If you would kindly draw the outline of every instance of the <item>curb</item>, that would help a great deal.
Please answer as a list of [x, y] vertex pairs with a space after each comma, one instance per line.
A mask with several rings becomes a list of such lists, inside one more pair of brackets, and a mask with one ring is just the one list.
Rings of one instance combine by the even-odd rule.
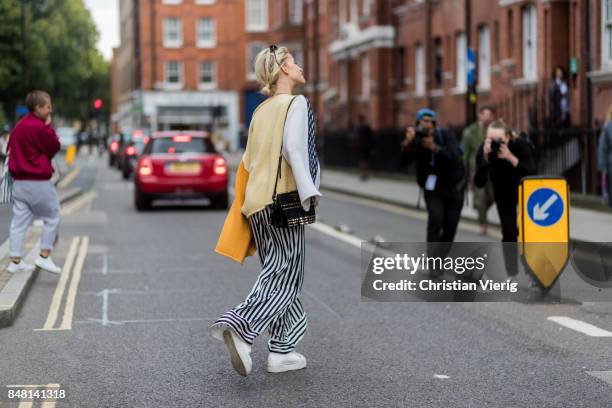
[[[398, 200], [390, 199], [385, 197], [373, 196], [368, 194], [356, 192], [352, 190], [329, 186], [322, 183], [320, 188], [325, 191], [333, 192], [352, 196], [369, 200], [372, 200], [391, 205], [407, 209], [418, 211], [425, 213], [427, 212], [425, 206], [424, 199], [422, 199], [422, 205], [418, 207], [415, 205], [406, 203]], [[477, 225], [477, 219], [475, 218], [462, 215], [459, 220], [467, 222]], [[499, 223], [490, 221], [488, 223], [489, 227], [500, 229], [501, 227]]]
[[[0, 328], [11, 326], [16, 318], [22, 305], [24, 302], [29, 290], [38, 274], [40, 269], [36, 268], [31, 272], [11, 274], [6, 284], [0, 291]], [[81, 188], [74, 188], [62, 191], [57, 195], [61, 204], [71, 200], [82, 194]], [[24, 259], [31, 260], [35, 258], [38, 250], [38, 245], [36, 244]], [[3, 266], [8, 255], [8, 248], [6, 254], [0, 254], [0, 260]], [[37, 232], [35, 240], [39, 240], [40, 232]]]
[[[367, 194], [361, 193], [346, 189], [327, 186], [322, 183], [321, 186], [321, 190], [338, 193], [364, 199], [377, 201], [383, 203], [403, 208], [422, 212], [426, 214], [426, 209], [423, 207], [418, 207], [414, 205], [410, 205], [403, 202], [383, 197], [375, 197]], [[475, 218], [467, 217], [462, 215], [459, 221], [467, 222], [471, 224], [477, 225], [477, 221]], [[570, 243], [587, 243], [590, 241], [574, 238], [570, 235], [569, 240]], [[501, 231], [501, 227], [499, 223], [489, 221], [489, 227], [499, 231]]]

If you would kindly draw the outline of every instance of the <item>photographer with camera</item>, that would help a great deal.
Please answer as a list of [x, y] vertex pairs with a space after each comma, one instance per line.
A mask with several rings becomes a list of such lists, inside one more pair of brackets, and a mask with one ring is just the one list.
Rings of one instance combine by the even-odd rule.
[[462, 152], [455, 137], [449, 130], [436, 127], [436, 113], [429, 109], [420, 109], [416, 117], [416, 128], [409, 127], [406, 132], [406, 138], [403, 143], [404, 152], [411, 158], [416, 157], [416, 164], [417, 182], [423, 190], [428, 214], [427, 229], [427, 242], [453, 242], [463, 206], [464, 190], [466, 183]]
[[[536, 166], [532, 151], [527, 141], [519, 137], [507, 126], [503, 120], [496, 120], [490, 124], [487, 130], [486, 138], [479, 150], [476, 157], [477, 168], [474, 178], [475, 187], [484, 188], [489, 178], [493, 185], [495, 202], [497, 207], [502, 229], [502, 242], [517, 242], [518, 232], [517, 216], [518, 194], [518, 188], [522, 178], [536, 173]], [[504, 245], [504, 257], [508, 274], [511, 278], [518, 273], [517, 256], [516, 250], [510, 246]]]

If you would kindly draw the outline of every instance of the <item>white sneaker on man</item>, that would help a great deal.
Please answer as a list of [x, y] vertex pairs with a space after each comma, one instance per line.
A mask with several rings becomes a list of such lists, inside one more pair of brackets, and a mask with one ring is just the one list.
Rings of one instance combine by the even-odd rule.
[[29, 264], [22, 260], [18, 263], [15, 263], [11, 261], [9, 261], [9, 263], [7, 267], [7, 271], [10, 273], [29, 272], [33, 271], [34, 269], [34, 265]]
[[285, 354], [270, 352], [268, 357], [267, 366], [267, 371], [273, 373], [278, 373], [295, 370], [298, 370], [306, 367], [307, 363], [306, 358], [302, 355], [294, 351]]
[[47, 258], [43, 258], [43, 257], [39, 255], [35, 262], [35, 265], [41, 269], [54, 274], [60, 274], [61, 272], [61, 268], [56, 265], [53, 261], [49, 255]]
[[240, 375], [246, 376], [252, 371], [252, 360], [250, 356], [251, 346], [239, 337], [233, 329], [229, 328], [223, 331], [223, 338], [230, 354], [231, 361], [234, 368]]

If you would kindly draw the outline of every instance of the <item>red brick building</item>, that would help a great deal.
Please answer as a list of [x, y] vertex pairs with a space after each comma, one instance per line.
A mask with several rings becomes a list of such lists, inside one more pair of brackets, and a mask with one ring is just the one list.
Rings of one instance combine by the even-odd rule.
[[112, 83], [113, 105], [113, 122], [116, 129], [128, 130], [135, 127], [148, 126], [155, 130], [188, 128], [197, 129], [213, 128], [223, 134], [233, 147], [237, 146], [239, 133], [244, 130], [254, 109], [263, 98], [259, 93], [253, 70], [253, 61], [259, 51], [274, 41], [290, 46], [297, 58], [301, 60], [303, 7], [302, 1], [290, 0], [120, 0], [121, 37], [120, 46], [114, 50]]
[[[608, 0], [536, 1], [532, 0], [331, 0], [312, 0], [306, 3], [306, 45], [307, 67], [320, 66], [317, 77], [320, 89], [309, 88], [310, 94], [323, 107], [320, 119], [325, 123], [343, 127], [354, 122], [360, 113], [365, 113], [375, 128], [403, 126], [413, 122], [416, 110], [427, 105], [439, 111], [441, 124], [463, 127], [466, 119], [467, 63], [467, 49], [472, 47], [477, 61], [476, 69], [478, 80], [477, 105], [490, 104], [497, 106], [501, 115], [516, 126], [524, 129], [543, 126], [548, 112], [547, 92], [553, 68], [559, 64], [570, 72], [570, 105], [573, 124], [586, 127], [602, 121], [612, 98], [612, 3]], [[471, 19], [468, 45], [466, 31], [466, 9], [471, 2]]]
[[[415, 112], [426, 105], [439, 111], [441, 124], [456, 127], [466, 125], [467, 51], [470, 47], [474, 52], [478, 80], [476, 105], [491, 104], [497, 106], [501, 116], [520, 129], [543, 127], [548, 113], [547, 93], [553, 67], [560, 65], [570, 72], [569, 84], [572, 124], [589, 128], [602, 122], [612, 98], [612, 0], [302, 0], [121, 0], [121, 46], [116, 50], [113, 65], [113, 108], [115, 122], [123, 127], [150, 123], [155, 130], [179, 126], [204, 127], [214, 122], [235, 147], [239, 131], [244, 130], [254, 109], [261, 100], [252, 70], [254, 56], [271, 42], [289, 46], [299, 63], [303, 63], [308, 82], [305, 92], [311, 97], [322, 127], [346, 129], [363, 113], [375, 129], [402, 127], [413, 122]], [[466, 11], [471, 3], [470, 30], [466, 31]]]

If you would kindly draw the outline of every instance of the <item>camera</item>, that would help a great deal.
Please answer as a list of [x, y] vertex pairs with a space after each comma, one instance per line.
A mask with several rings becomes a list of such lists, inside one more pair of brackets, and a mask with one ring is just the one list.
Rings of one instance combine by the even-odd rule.
[[501, 146], [504, 142], [502, 140], [498, 139], [494, 139], [492, 140], [491, 141], [491, 153], [492, 157], [497, 158], [497, 156], [500, 151]]
[[416, 146], [420, 147], [422, 144], [423, 139], [429, 136], [429, 132], [430, 130], [421, 126], [420, 126], [415, 129], [415, 136], [413, 141], [413, 145]]

